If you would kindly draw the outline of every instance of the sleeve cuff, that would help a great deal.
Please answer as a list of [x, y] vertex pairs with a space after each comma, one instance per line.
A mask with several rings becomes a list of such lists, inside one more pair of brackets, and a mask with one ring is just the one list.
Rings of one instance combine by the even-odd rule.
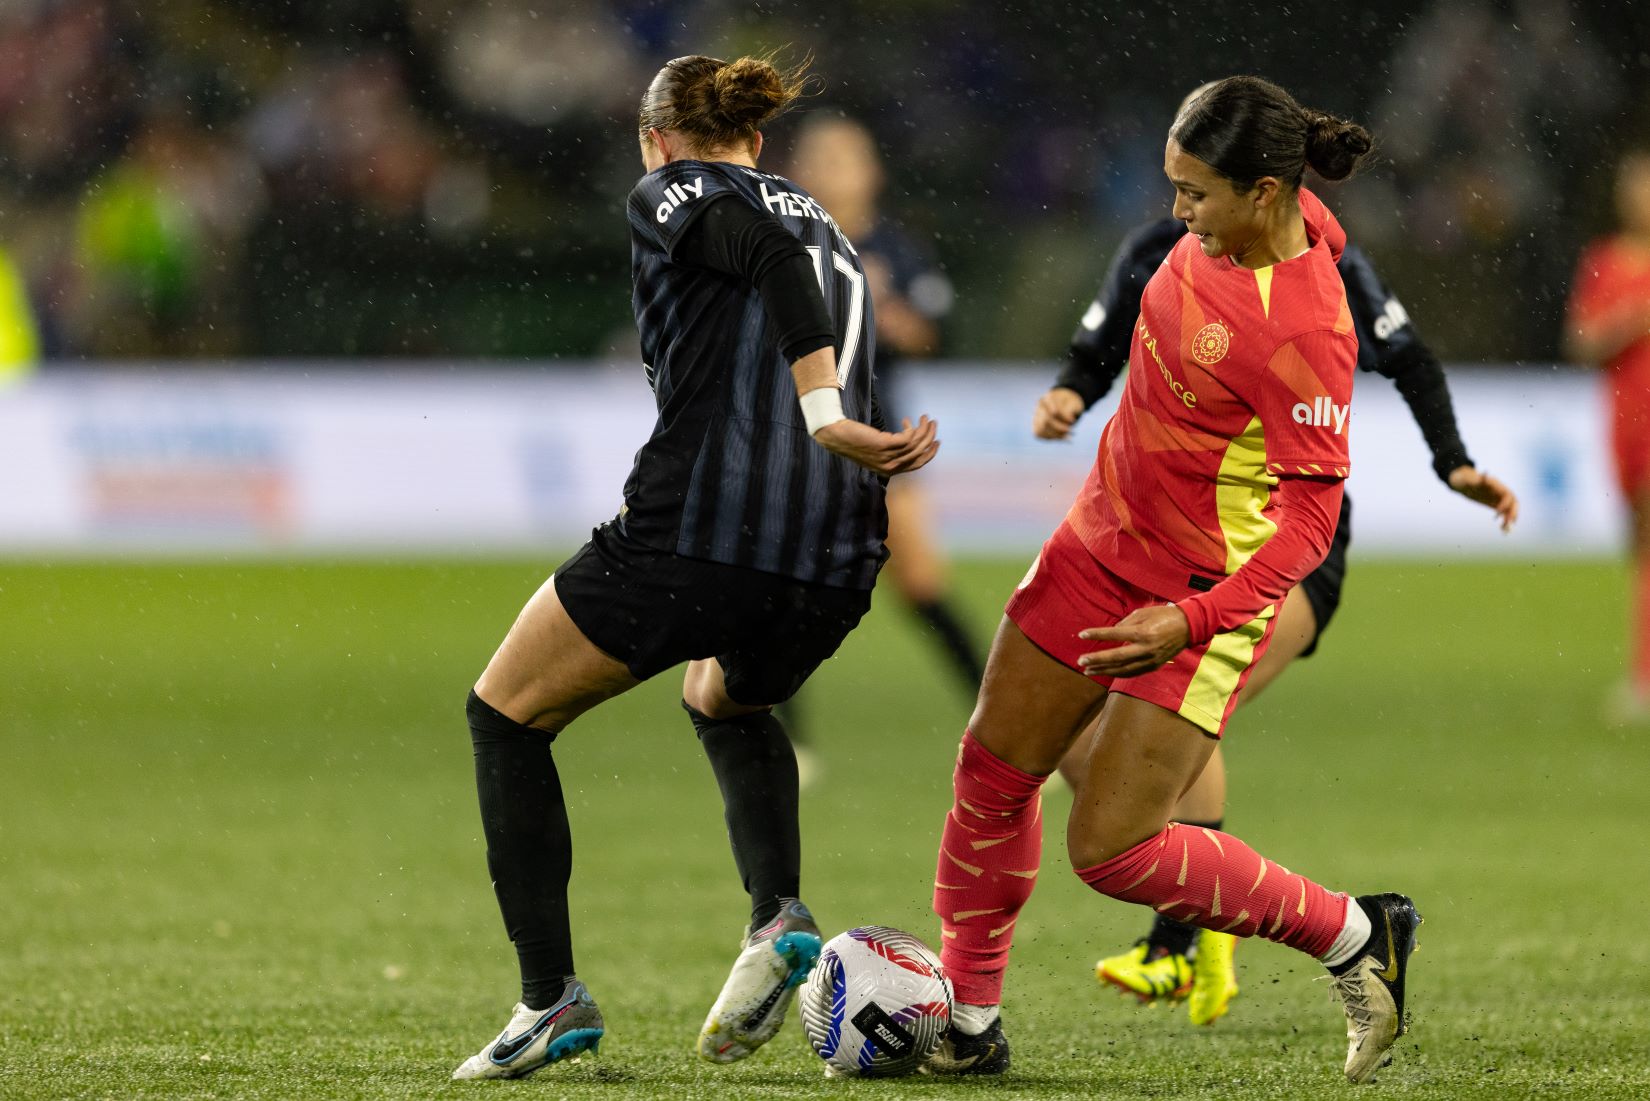
[[1349, 477], [1350, 469], [1345, 459], [1310, 461], [1294, 459], [1267, 462], [1265, 470], [1269, 475], [1284, 477], [1289, 476], [1344, 479]]
[[1433, 468], [1439, 479], [1447, 485], [1450, 473], [1455, 469], [1462, 466], [1476, 467], [1465, 449], [1437, 452], [1433, 459]]
[[1212, 638], [1213, 632], [1209, 630], [1209, 622], [1204, 606], [1204, 601], [1197, 595], [1177, 602], [1176, 606], [1186, 618], [1188, 626], [1188, 647], [1197, 646], [1206, 643]]
[[835, 333], [822, 333], [797, 337], [784, 344], [781, 350], [787, 361], [793, 363], [797, 360], [811, 353], [827, 347], [833, 347], [835, 343]]

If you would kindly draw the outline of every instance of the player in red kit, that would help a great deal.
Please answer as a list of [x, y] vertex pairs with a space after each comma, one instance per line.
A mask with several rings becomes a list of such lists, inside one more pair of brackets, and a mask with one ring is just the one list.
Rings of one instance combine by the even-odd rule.
[[940, 842], [934, 904], [942, 923], [942, 959], [957, 988], [953, 1023], [928, 1069], [937, 1073], [999, 1073], [1008, 1067], [1008, 1046], [998, 1011], [1015, 921], [1037, 878], [1041, 848], [1040, 787], [1078, 736], [1098, 716], [1098, 733], [1074, 791], [1066, 845], [1079, 878], [1104, 895], [1147, 905], [1198, 927], [1277, 940], [1328, 965], [1347, 1014], [1347, 1078], [1367, 1082], [1403, 1028], [1404, 979], [1419, 917], [1410, 899], [1394, 894], [1348, 897], [1283, 868], [1228, 834], [1169, 821], [1178, 798], [1200, 773], [1270, 635], [1279, 603], [1330, 548], [1348, 468], [1349, 410], [1357, 343], [1336, 261], [1346, 239], [1333, 215], [1299, 184], [1307, 164], [1327, 179], [1345, 179], [1372, 146], [1366, 130], [1300, 106], [1283, 89], [1254, 77], [1235, 77], [1216, 83], [1176, 118], [1165, 149], [1165, 168], [1188, 231], [1145, 287], [1122, 404], [1102, 434], [1096, 465], [1072, 508], [1008, 603], [954, 772], [954, 801]]
[[1616, 204], [1621, 225], [1617, 234], [1593, 242], [1580, 258], [1571, 293], [1566, 349], [1571, 358], [1597, 365], [1605, 371], [1610, 400], [1612, 448], [1620, 487], [1631, 512], [1636, 584], [1633, 656], [1629, 674], [1612, 709], [1617, 720], [1650, 722], [1650, 145], [1628, 151], [1621, 160], [1616, 181]]

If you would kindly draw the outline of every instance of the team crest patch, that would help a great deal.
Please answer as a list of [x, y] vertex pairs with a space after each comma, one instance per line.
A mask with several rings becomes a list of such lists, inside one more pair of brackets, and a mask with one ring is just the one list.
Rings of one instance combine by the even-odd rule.
[[1199, 330], [1193, 338], [1191, 352], [1194, 359], [1201, 364], [1208, 366], [1214, 365], [1224, 358], [1230, 347], [1230, 333], [1221, 322], [1211, 322]]

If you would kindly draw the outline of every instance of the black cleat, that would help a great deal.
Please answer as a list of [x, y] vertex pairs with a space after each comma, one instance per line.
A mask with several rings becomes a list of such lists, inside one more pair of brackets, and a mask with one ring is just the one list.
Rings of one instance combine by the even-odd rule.
[[1352, 961], [1332, 972], [1334, 990], [1344, 1008], [1347, 1021], [1348, 1052], [1343, 1072], [1351, 1083], [1370, 1082], [1379, 1069], [1391, 1061], [1387, 1051], [1405, 1031], [1405, 981], [1408, 961], [1416, 946], [1416, 931], [1422, 920], [1410, 898], [1397, 894], [1360, 895], [1355, 901], [1367, 913], [1373, 930], [1369, 941]]
[[999, 1016], [985, 1031], [977, 1035], [964, 1033], [953, 1024], [946, 1029], [936, 1050], [920, 1069], [921, 1073], [935, 1075], [1001, 1075], [1010, 1068], [1010, 1050]]

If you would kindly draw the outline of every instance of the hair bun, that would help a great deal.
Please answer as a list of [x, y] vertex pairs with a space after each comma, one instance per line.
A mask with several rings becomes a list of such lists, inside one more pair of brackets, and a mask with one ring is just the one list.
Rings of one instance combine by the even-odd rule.
[[1320, 176], [1327, 180], [1343, 180], [1354, 173], [1373, 148], [1373, 137], [1365, 128], [1327, 114], [1308, 111], [1306, 129], [1306, 163]]
[[688, 135], [696, 153], [708, 154], [751, 143], [759, 127], [782, 113], [806, 92], [811, 58], [781, 71], [769, 57], [742, 57], [730, 63], [703, 55], [690, 55], [671, 60], [657, 72], [643, 97], [638, 117], [638, 130], [644, 138], [651, 129], [676, 130]]
[[714, 111], [729, 125], [736, 128], [759, 127], [786, 107], [795, 94], [790, 94], [781, 75], [771, 63], [762, 58], [742, 57], [715, 71], [711, 96], [715, 103]]

